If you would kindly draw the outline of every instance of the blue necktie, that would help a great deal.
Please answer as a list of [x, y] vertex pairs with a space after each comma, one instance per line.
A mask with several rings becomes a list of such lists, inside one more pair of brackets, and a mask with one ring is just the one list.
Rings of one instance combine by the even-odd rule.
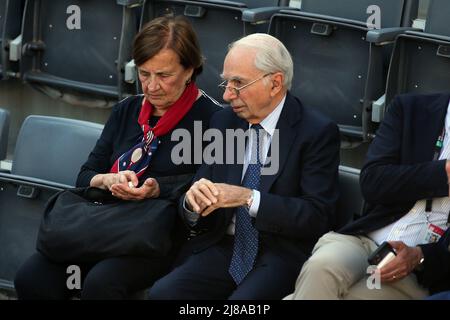
[[[246, 207], [238, 207], [236, 211], [235, 236], [234, 241], [233, 253], [229, 269], [229, 272], [237, 285], [239, 285], [253, 267], [258, 251], [258, 232], [252, 223], [252, 219]], [[252, 139], [251, 159], [242, 182], [242, 186], [251, 189], [259, 189], [261, 169], [261, 163], [259, 154], [260, 130], [264, 130], [261, 125], [257, 124], [251, 126], [251, 130], [253, 130]]]

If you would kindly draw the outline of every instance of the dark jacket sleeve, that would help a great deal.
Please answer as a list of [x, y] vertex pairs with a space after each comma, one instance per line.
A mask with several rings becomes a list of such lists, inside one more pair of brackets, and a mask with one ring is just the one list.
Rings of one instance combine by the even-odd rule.
[[449, 250], [450, 240], [450, 228], [439, 242], [435, 243], [420, 245], [424, 256], [424, 270], [418, 273], [418, 280], [424, 287], [429, 288], [431, 294], [442, 291], [450, 290], [450, 254]]
[[290, 197], [282, 196], [272, 193], [261, 193], [260, 204], [256, 221], [256, 226], [258, 230], [298, 239], [316, 239], [326, 232], [334, 222], [335, 205], [338, 199], [338, 174], [340, 142], [338, 128], [334, 123], [330, 123], [314, 135], [315, 140], [310, 143], [308, 149], [303, 150], [302, 163], [298, 165], [301, 169], [300, 189], [302, 193], [299, 197]]
[[403, 136], [408, 133], [404, 132], [404, 114], [405, 110], [399, 97], [397, 97], [389, 108], [384, 120], [379, 129], [376, 136], [367, 153], [366, 162], [361, 171], [360, 182], [362, 193], [366, 201], [372, 204], [382, 204], [386, 205], [413, 202], [430, 197], [439, 197], [448, 196], [448, 191], [447, 178], [445, 170], [445, 160], [435, 161], [430, 161], [414, 164], [402, 164], [401, 157]]
[[113, 150], [114, 135], [118, 127], [119, 123], [117, 105], [112, 111], [110, 116], [103, 130], [101, 135], [94, 148], [90, 154], [87, 161], [83, 164], [78, 175], [76, 186], [81, 187], [89, 186], [92, 178], [99, 173], [107, 173], [110, 169], [110, 160]]
[[155, 178], [160, 186], [160, 194], [159, 198], [161, 198], [169, 200], [176, 201], [187, 191], [191, 184], [194, 174], [183, 174], [185, 175], [167, 176]]

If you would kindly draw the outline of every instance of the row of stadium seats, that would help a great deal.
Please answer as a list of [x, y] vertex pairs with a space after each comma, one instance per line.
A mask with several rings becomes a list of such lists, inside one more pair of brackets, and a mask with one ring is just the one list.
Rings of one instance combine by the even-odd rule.
[[[106, 1], [70, 0], [51, 1], [47, 0], [1, 0], [0, 10], [4, 11], [2, 45], [2, 73], [4, 78], [14, 75], [37, 87], [50, 87], [59, 91], [115, 99], [140, 92], [130, 54], [132, 39], [141, 26], [152, 18], [163, 15], [184, 15], [191, 21], [199, 37], [206, 60], [204, 71], [198, 80], [200, 86], [217, 100], [222, 101], [218, 85], [228, 44], [244, 35], [256, 32], [268, 32], [283, 41], [293, 56], [295, 71], [292, 93], [300, 97], [306, 105], [318, 109], [338, 123], [343, 135], [365, 141], [370, 140], [383, 116], [386, 106], [395, 94], [407, 92], [425, 93], [450, 90], [450, 27], [447, 23], [445, 13], [450, 10], [450, 2], [446, 0], [430, 0], [425, 30], [413, 29], [412, 25], [418, 11], [419, 0], [302, 0], [300, 9], [289, 7], [289, 0], [242, 0], [238, 2], [219, 0], [110, 0]], [[20, 32], [18, 26], [21, 6], [24, 10]]]

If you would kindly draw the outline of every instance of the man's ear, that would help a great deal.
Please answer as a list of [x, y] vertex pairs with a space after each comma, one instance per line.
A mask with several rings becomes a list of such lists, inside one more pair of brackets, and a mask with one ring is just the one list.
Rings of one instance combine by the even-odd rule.
[[272, 75], [271, 84], [272, 84], [271, 91], [271, 96], [275, 96], [276, 95], [283, 89], [284, 83], [284, 76], [281, 72], [277, 72]]

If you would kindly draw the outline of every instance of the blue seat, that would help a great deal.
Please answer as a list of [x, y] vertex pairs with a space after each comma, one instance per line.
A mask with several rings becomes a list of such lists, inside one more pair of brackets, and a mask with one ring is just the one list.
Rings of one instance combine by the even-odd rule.
[[19, 70], [19, 64], [20, 54], [15, 55], [10, 57], [10, 42], [16, 39], [20, 35], [21, 31], [22, 14], [23, 12], [24, 0], [2, 0], [0, 3], [0, 79], [8, 79], [11, 75], [15, 76]]
[[450, 1], [444, 0], [431, 0], [429, 4], [426, 20], [426, 24], [424, 32], [408, 31], [398, 36], [396, 40], [393, 52], [388, 76], [386, 92], [386, 106], [393, 99], [395, 95], [405, 93], [427, 93], [450, 92], [450, 26], [448, 22], [448, 14], [450, 11]]
[[16, 272], [25, 259], [35, 252], [35, 242], [45, 204], [52, 195], [66, 188], [74, 186], [81, 165], [85, 162], [99, 137], [103, 128], [100, 124], [63, 118], [39, 116], [29, 116], [24, 122], [20, 130], [16, 145], [11, 173], [0, 173], [0, 288], [13, 289], [13, 280]]
[[[378, 125], [372, 121], [372, 104], [384, 94], [391, 47], [396, 35], [409, 29], [417, 14], [418, 4], [417, 0], [302, 0], [301, 10], [283, 10], [273, 15], [268, 32], [283, 41], [293, 56], [295, 71], [292, 92], [301, 98], [305, 104], [320, 111], [337, 122], [343, 135], [358, 140], [369, 141]], [[372, 5], [379, 6], [381, 20], [379, 30], [373, 30], [368, 9]]]
[[289, 0], [243, 0], [239, 1], [205, 0], [192, 1], [180, 0], [149, 0], [144, 3], [143, 14], [143, 24], [153, 18], [164, 15], [184, 15], [192, 24], [198, 36], [202, 52], [206, 59], [203, 72], [198, 78], [197, 82], [208, 94], [218, 101], [222, 101], [222, 94], [217, 86], [221, 82], [220, 74], [222, 73], [223, 63], [227, 50], [228, 44], [248, 34], [256, 32], [267, 32], [270, 17], [282, 8], [287, 8]]
[[131, 45], [138, 28], [138, 9], [133, 6], [140, 4], [141, 0], [113, 0], [101, 1], [79, 0], [61, 0], [57, 1], [45, 0], [26, 0], [24, 19], [22, 31], [23, 43], [23, 56], [21, 62], [21, 71], [23, 79], [34, 86], [48, 86], [61, 92], [76, 95], [88, 95], [97, 99], [105, 98], [113, 100], [120, 99], [126, 95], [135, 93], [136, 85], [124, 81], [125, 64], [131, 60]]

